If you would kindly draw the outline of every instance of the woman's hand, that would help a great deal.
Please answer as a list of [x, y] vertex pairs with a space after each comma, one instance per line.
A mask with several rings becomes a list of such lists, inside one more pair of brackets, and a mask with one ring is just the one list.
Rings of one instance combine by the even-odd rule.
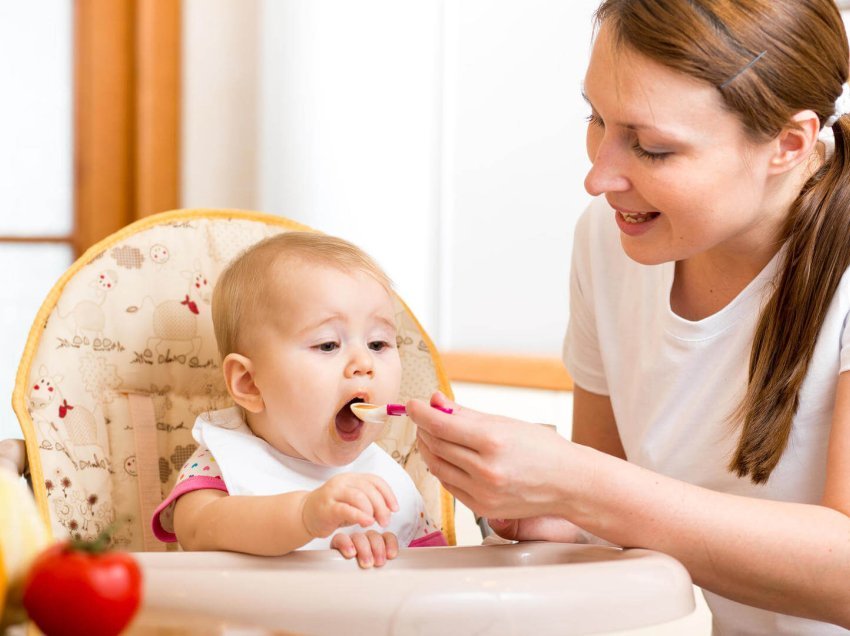
[[342, 533], [335, 534], [331, 541], [331, 548], [336, 549], [347, 559], [357, 557], [358, 565], [364, 569], [383, 566], [387, 561], [396, 558], [398, 554], [398, 541], [396, 535], [391, 532], [380, 533], [372, 530], [363, 533], [354, 533], [350, 535]]
[[545, 541], [563, 543], [588, 543], [589, 535], [585, 531], [563, 518], [554, 516], [540, 516], [522, 519], [488, 519], [488, 524], [497, 535], [505, 539], [516, 541]]
[[517, 519], [558, 513], [566, 492], [564, 485], [575, 488], [582, 484], [572, 483], [581, 472], [573, 459], [578, 448], [547, 427], [481, 413], [457, 406], [439, 392], [431, 397], [431, 405], [453, 408], [453, 413], [447, 414], [419, 400], [407, 402], [407, 412], [418, 427], [419, 449], [430, 470], [451, 493], [479, 515], [489, 518]]

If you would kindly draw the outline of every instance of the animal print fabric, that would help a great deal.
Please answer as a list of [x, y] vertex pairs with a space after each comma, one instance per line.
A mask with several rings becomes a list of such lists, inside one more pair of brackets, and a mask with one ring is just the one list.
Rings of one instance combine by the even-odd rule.
[[[142, 524], [148, 523], [140, 509], [136, 453], [127, 395], [131, 393], [149, 395], [154, 405], [158, 462], [156, 469], [163, 499], [173, 489], [179, 469], [197, 448], [191, 434], [192, 424], [199, 413], [232, 405], [222, 380], [210, 313], [211, 292], [217, 278], [233, 257], [252, 244], [272, 234], [295, 229], [310, 229], [277, 217], [233, 211], [178, 211], [146, 218], [112, 236], [88, 251], [58, 284], [42, 308], [26, 348], [13, 401], [27, 442], [36, 498], [48, 510], [54, 535], [91, 538], [118, 519], [113, 543], [128, 550], [142, 550]], [[436, 388], [449, 391], [430, 341], [402, 301], [397, 301], [398, 344], [403, 367], [402, 398], [427, 398]], [[424, 496], [428, 513], [452, 541], [454, 529], [446, 494], [425, 466], [415, 445], [415, 426], [407, 417], [391, 418], [379, 444], [406, 469]]]

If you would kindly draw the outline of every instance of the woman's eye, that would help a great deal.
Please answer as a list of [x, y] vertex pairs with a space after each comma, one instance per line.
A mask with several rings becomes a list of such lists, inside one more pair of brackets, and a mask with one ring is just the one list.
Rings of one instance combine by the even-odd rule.
[[657, 161], [665, 159], [671, 155], [671, 152], [650, 152], [640, 146], [639, 142], [634, 142], [632, 149], [638, 157], [652, 161]]
[[586, 118], [586, 121], [591, 125], [604, 127], [604, 123], [602, 119], [595, 112], [591, 112]]
[[317, 349], [323, 352], [331, 352], [339, 348], [338, 343], [334, 342], [325, 342], [316, 346]]
[[374, 351], [381, 351], [386, 348], [390, 346], [388, 342], [384, 341], [374, 341], [369, 344], [369, 348]]

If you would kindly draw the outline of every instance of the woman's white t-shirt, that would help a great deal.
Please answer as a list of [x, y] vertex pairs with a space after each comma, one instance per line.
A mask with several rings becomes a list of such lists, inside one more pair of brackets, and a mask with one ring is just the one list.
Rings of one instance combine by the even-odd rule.
[[[762, 305], [767, 301], [781, 253], [728, 305], [717, 313], [699, 321], [684, 320], [671, 310], [669, 301], [675, 263], [647, 266], [631, 260], [623, 251], [613, 209], [600, 197], [585, 211], [576, 228], [571, 279], [570, 320], [564, 347], [565, 362], [577, 385], [593, 393], [609, 395], [623, 447], [630, 462], [689, 483], [727, 493], [780, 501], [819, 503], [825, 481], [827, 450], [838, 373], [850, 369], [850, 274], [845, 272], [826, 316], [803, 387], [787, 448], [766, 484], [756, 485], [747, 478], [738, 478], [726, 468], [741, 435], [728, 418], [745, 394], [752, 340]], [[848, 633], [836, 626], [751, 608], [705, 591], [717, 634], [819, 634]]]

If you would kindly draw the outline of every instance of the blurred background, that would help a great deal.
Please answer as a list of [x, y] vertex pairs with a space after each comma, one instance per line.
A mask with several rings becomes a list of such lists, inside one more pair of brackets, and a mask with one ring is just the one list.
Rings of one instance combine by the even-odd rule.
[[[18, 361], [36, 310], [59, 275], [91, 244], [139, 217], [174, 208], [227, 207], [257, 210], [282, 215], [357, 243], [377, 258], [443, 353], [509, 354], [557, 364], [567, 317], [567, 292], [572, 226], [589, 199], [581, 185], [588, 164], [583, 141], [586, 109], [579, 92], [590, 46], [595, 0], [186, 0], [44, 0], [38, 3], [0, 3], [0, 77], [6, 97], [0, 104], [0, 191], [4, 195], [0, 222], [0, 393], [10, 396]], [[472, 385], [465, 397], [483, 408], [504, 411], [525, 400], [523, 391], [478, 397]], [[568, 396], [544, 394], [539, 421], [568, 420]], [[10, 408], [0, 410], [0, 438], [21, 436]]]
[[[281, 215], [357, 243], [378, 259], [437, 345], [447, 365], [457, 399], [468, 406], [555, 424], [563, 435], [570, 434], [570, 382], [559, 360], [568, 315], [568, 280], [573, 226], [590, 199], [581, 186], [589, 164], [584, 149], [586, 106], [579, 94], [592, 38], [592, 16], [597, 0], [94, 0], [0, 2], [0, 75], [5, 97], [0, 103], [0, 395], [10, 396], [19, 359], [36, 311], [58, 277], [90, 245], [134, 220], [169, 209], [202, 207], [251, 209]], [[0, 409], [0, 438], [21, 436], [11, 408]], [[839, 2], [848, 13], [850, 0]]]

